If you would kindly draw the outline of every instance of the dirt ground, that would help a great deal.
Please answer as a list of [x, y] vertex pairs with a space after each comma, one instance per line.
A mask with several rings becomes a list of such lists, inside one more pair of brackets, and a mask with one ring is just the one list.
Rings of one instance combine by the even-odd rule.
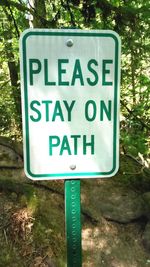
[[[18, 180], [17, 170], [6, 169], [1, 170], [0, 195], [0, 267], [66, 267], [66, 255], [64, 195], [63, 181], [39, 183], [37, 184], [29, 183], [24, 177]], [[98, 214], [98, 218], [94, 217], [97, 211], [94, 204], [92, 214], [92, 206], [88, 214], [88, 202], [94, 203], [94, 195], [90, 194], [91, 187], [100, 188], [99, 194], [106, 189], [106, 184], [110, 188], [124, 187], [125, 191], [133, 189], [140, 194], [150, 190], [150, 180], [148, 176], [142, 176], [141, 167], [127, 159], [121, 165], [119, 174], [115, 177], [108, 180], [103, 180], [98, 179], [82, 181], [81, 186], [82, 210], [82, 245], [83, 267], [145, 267], [150, 266], [150, 253], [143, 247], [142, 236], [148, 220], [149, 219], [142, 217], [128, 223], [121, 223], [106, 219], [102, 214]], [[130, 177], [125, 176], [126, 165], [128, 165], [128, 170]], [[136, 173], [140, 173], [139, 180], [135, 179]], [[22, 169], [19, 176], [22, 175]], [[84, 201], [86, 195], [87, 201]], [[96, 204], [101, 206], [101, 203]]]

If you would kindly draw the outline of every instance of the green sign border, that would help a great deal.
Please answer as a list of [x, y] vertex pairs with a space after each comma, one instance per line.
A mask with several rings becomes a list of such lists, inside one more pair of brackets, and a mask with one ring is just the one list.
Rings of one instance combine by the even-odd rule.
[[[37, 30], [39, 31], [33, 30], [27, 31], [22, 38], [22, 45], [23, 65], [24, 99], [24, 107], [25, 115], [26, 145], [26, 166], [27, 174], [34, 179], [35, 178], [43, 178], [48, 179], [48, 177], [55, 178], [60, 177], [63, 179], [65, 176], [68, 180], [68, 176], [70, 178], [96, 177], [109, 176], [113, 175], [114, 172], [117, 171], [116, 157], [117, 153], [116, 154], [117, 138], [117, 121], [116, 116], [117, 118], [118, 100], [118, 76], [119, 72], [118, 68], [119, 64], [119, 40], [116, 35], [113, 31], [100, 32], [92, 31], [94, 32], [82, 31], [84, 32], [76, 31], [67, 31], [63, 30], [62, 32], [58, 31], [51, 31], [45, 30], [47, 31]], [[45, 174], [35, 174], [31, 172], [30, 167], [30, 151], [29, 132], [29, 128], [28, 101], [28, 92], [27, 81], [28, 79], [27, 74], [27, 70], [26, 53], [27, 55], [26, 46], [26, 42], [28, 37], [31, 36], [65, 36], [72, 37], [70, 36], [91, 37], [97, 38], [102, 37], [110, 37], [114, 39], [115, 43], [115, 73], [114, 78], [115, 76], [114, 85], [114, 113], [113, 136], [113, 169], [107, 172], [84, 172], [80, 173], [76, 172], [65, 173]]]

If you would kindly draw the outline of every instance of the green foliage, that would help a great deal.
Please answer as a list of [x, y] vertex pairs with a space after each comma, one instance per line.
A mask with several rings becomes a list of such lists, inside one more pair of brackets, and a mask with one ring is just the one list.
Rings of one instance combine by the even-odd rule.
[[1, 113], [0, 122], [0, 135], [11, 136], [13, 139], [13, 137], [16, 133], [15, 120], [17, 115], [15, 113], [15, 107], [14, 100], [12, 96], [12, 87], [7, 84], [0, 90], [1, 94], [0, 95], [0, 115]]
[[[5, 247], [3, 244], [2, 248], [0, 245], [1, 254], [0, 252], [0, 266], [15, 267], [17, 267], [19, 265], [24, 266], [24, 262], [23, 264], [21, 257], [18, 256], [15, 250], [16, 249], [12, 247], [12, 248], [8, 245], [6, 243]], [[4, 244], [4, 241], [1, 243]]]
[[[121, 116], [124, 120], [121, 120], [121, 141], [127, 153], [131, 153], [137, 157], [139, 152], [148, 158], [149, 152], [149, 141], [148, 137], [150, 128], [149, 124], [150, 96], [149, 62], [150, 42], [150, 21], [149, 19], [150, 5], [148, 0], [129, 1], [117, 0], [103, 0], [99, 1], [81, 0], [72, 0], [68, 1], [60, 0], [55, 0], [51, 1], [45, 0], [35, 1], [34, 8], [26, 5], [25, 1], [10, 0], [6, 1], [2, 0], [0, 4], [0, 11], [1, 15], [0, 24], [0, 34], [1, 38], [0, 49], [1, 53], [0, 66], [0, 111], [1, 115], [0, 122], [1, 127], [0, 132], [1, 135], [8, 135], [14, 138], [21, 138], [21, 122], [20, 99], [19, 62], [19, 52], [18, 50], [19, 36], [22, 31], [29, 27], [27, 17], [32, 16], [32, 20], [29, 24], [37, 27], [50, 28], [74, 27], [84, 29], [111, 29], [116, 31], [120, 34], [122, 41], [122, 55], [121, 96]], [[10, 66], [13, 61], [13, 72], [16, 75], [13, 77]]]
[[[26, 200], [30, 208], [33, 208], [33, 200], [35, 197], [34, 192], [34, 188], [33, 188], [29, 185], [24, 185], [23, 187], [21, 183], [17, 183], [11, 180], [7, 179], [5, 179], [1, 178], [0, 183], [0, 189], [5, 192], [10, 193], [14, 192], [19, 196], [25, 195], [26, 196]], [[31, 204], [32, 202], [32, 206]]]

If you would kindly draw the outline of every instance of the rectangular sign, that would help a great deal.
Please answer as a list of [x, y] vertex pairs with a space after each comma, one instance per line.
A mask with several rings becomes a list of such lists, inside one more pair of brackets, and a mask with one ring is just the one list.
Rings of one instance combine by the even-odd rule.
[[112, 31], [103, 31], [93, 30], [89, 31], [77, 30], [57, 30], [29, 29], [23, 33], [20, 40], [21, 72], [22, 109], [23, 119], [24, 153], [25, 169], [26, 175], [32, 179], [60, 179], [109, 177], [114, 175], [118, 171], [119, 151], [119, 95], [120, 73], [120, 40], [118, 35]]

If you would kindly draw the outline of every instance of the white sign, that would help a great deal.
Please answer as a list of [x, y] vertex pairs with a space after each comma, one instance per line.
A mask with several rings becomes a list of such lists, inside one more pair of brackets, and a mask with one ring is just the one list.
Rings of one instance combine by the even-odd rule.
[[32, 179], [61, 179], [84, 178], [109, 177], [114, 175], [118, 171], [119, 129], [119, 93], [120, 71], [120, 41], [118, 35], [112, 31], [107, 31], [57, 30], [51, 30], [31, 29], [23, 32], [20, 42], [21, 64], [21, 79], [24, 149], [25, 172], [28, 177]]

